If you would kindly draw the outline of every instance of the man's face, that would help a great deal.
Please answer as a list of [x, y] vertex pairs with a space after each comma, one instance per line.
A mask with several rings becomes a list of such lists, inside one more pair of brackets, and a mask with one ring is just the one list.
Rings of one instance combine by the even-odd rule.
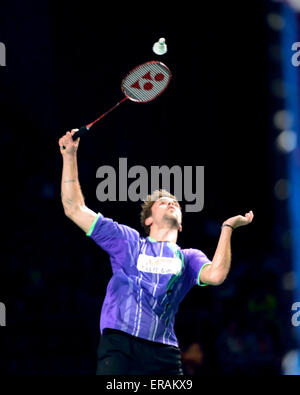
[[168, 223], [173, 227], [175, 227], [181, 230], [182, 215], [180, 207], [178, 202], [172, 198], [166, 197], [162, 197], [156, 201], [153, 205], [151, 209], [152, 210], [152, 214], [150, 218], [151, 224], [154, 223], [158, 225]]

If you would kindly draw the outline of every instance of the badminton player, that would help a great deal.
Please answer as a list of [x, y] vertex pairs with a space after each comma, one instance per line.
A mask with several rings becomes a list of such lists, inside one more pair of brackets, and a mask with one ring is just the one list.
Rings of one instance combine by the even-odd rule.
[[72, 130], [59, 139], [60, 152], [63, 158], [63, 165], [61, 186], [62, 192], [62, 202], [65, 214], [102, 248], [109, 254], [113, 274], [108, 284], [102, 308], [100, 322], [101, 337], [98, 352], [98, 363], [97, 374], [104, 375], [182, 375], [181, 355], [174, 329], [174, 320], [179, 304], [193, 286], [220, 285], [225, 280], [230, 268], [231, 260], [231, 236], [234, 229], [252, 222], [253, 212], [230, 218], [223, 222], [217, 247], [212, 261], [199, 249], [182, 249], [176, 244], [178, 234], [182, 229], [182, 212], [176, 197], [164, 190], [156, 191], [149, 195], [142, 205], [141, 222], [148, 236], [143, 238], [137, 230], [125, 225], [121, 225], [100, 213], [96, 213], [86, 207], [78, 179], [77, 154], [80, 139], [73, 141], [72, 136], [76, 130]]

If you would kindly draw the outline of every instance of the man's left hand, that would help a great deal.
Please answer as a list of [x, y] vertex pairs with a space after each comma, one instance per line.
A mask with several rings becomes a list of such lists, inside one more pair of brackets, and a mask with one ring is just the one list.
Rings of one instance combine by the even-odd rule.
[[226, 224], [231, 225], [234, 229], [238, 227], [250, 224], [252, 222], [254, 215], [252, 211], [249, 211], [249, 212], [244, 215], [246, 216], [239, 215], [232, 217], [224, 221], [223, 225]]

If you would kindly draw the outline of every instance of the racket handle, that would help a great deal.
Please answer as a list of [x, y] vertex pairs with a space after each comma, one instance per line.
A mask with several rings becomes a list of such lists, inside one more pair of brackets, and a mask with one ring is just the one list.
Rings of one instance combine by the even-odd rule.
[[72, 135], [72, 137], [74, 141], [78, 138], [84, 135], [88, 130], [86, 126], [82, 126], [77, 132]]

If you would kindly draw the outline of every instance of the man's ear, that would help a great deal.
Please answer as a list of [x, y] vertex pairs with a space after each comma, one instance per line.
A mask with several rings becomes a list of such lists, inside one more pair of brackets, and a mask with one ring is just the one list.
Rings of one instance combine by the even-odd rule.
[[153, 220], [151, 216], [147, 218], [146, 217], [145, 224], [147, 226], [151, 226], [153, 222]]
[[180, 233], [182, 230], [182, 225], [179, 225], [178, 230]]

